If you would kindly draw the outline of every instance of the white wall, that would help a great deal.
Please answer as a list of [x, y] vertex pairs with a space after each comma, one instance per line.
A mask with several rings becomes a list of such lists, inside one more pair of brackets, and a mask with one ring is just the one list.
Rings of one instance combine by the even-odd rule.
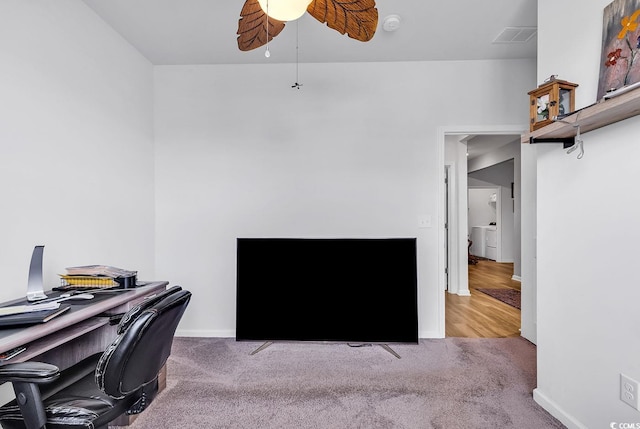
[[479, 170], [487, 168], [511, 159], [517, 159], [520, 153], [520, 136], [517, 136], [515, 141], [502, 146], [496, 149], [474, 158], [468, 161], [468, 169], [469, 173]]
[[[183, 321], [184, 332], [233, 335], [235, 323], [235, 238], [241, 236], [416, 236], [419, 240], [420, 336], [444, 336], [442, 307], [441, 234], [443, 148], [438, 147], [438, 128], [467, 124], [476, 127], [524, 123], [535, 61], [525, 60], [504, 61], [304, 65], [301, 69], [303, 90], [290, 90], [294, 70], [291, 65], [157, 67], [153, 92], [152, 66], [78, 0], [7, 0], [0, 4], [0, 73], [3, 102], [0, 106], [0, 130], [3, 218], [0, 263], [6, 281], [0, 300], [23, 295], [33, 245], [45, 244], [45, 283], [57, 284], [57, 274], [66, 266], [101, 262], [138, 270], [141, 278], [164, 279], [190, 287], [198, 296]], [[418, 229], [419, 218], [431, 217], [434, 227]], [[485, 99], [500, 100], [490, 109], [479, 109]], [[154, 158], [154, 131], [157, 135], [157, 153]]]
[[460, 140], [464, 137], [460, 135], [446, 135], [444, 139], [445, 151], [445, 164], [450, 169], [449, 182], [448, 231], [450, 239], [447, 246], [448, 256], [448, 277], [447, 292], [464, 296], [470, 296], [468, 281], [468, 260], [467, 207], [467, 143]]
[[[513, 247], [513, 252], [514, 270], [512, 278], [519, 281], [521, 280], [522, 266], [522, 190], [522, 158], [521, 149], [519, 149], [517, 155], [514, 159], [514, 181], [513, 192], [509, 195], [513, 197], [512, 204], [514, 228]], [[521, 322], [521, 328], [524, 323], [525, 322]]]
[[521, 335], [533, 343], [537, 345], [537, 259], [536, 255], [537, 237], [536, 212], [537, 202], [537, 172], [536, 145], [523, 144], [521, 150], [521, 199], [521, 278]]
[[[542, 145], [537, 148], [537, 190], [538, 382], [535, 399], [570, 427], [600, 428], [610, 426], [611, 422], [640, 423], [640, 413], [619, 400], [619, 374], [623, 373], [640, 381], [640, 337], [637, 318], [640, 289], [637, 285], [637, 260], [640, 237], [640, 199], [633, 186], [637, 181], [637, 163], [640, 153], [637, 137], [640, 132], [640, 119], [636, 117], [583, 135], [585, 154], [583, 160], [564, 153], [560, 145]], [[538, 81], [552, 73], [580, 85], [577, 90], [577, 108], [593, 103], [596, 97], [600, 59], [602, 12], [611, 0], [587, 2], [580, 0], [540, 0]], [[562, 49], [558, 45], [557, 28], [563, 28]]]
[[496, 201], [491, 201], [492, 194], [496, 194], [498, 186], [491, 188], [468, 188], [468, 234], [470, 237], [473, 226], [487, 226], [491, 223], [496, 223], [498, 218]]
[[500, 243], [498, 247], [498, 262], [510, 263], [514, 263], [514, 244], [515, 240], [514, 235], [515, 231], [514, 218], [514, 200], [511, 196], [511, 188], [502, 186], [504, 187], [500, 187], [500, 207], [499, 234]]
[[[158, 172], [156, 183], [157, 231], [157, 274], [194, 289], [198, 297], [183, 320], [183, 329], [191, 335], [234, 335], [235, 324], [235, 238], [255, 236], [363, 237], [392, 236], [418, 237], [419, 273], [419, 333], [421, 337], [443, 336], [443, 274], [438, 272], [442, 254], [439, 240], [443, 238], [441, 222], [444, 155], [438, 144], [438, 127], [465, 124], [522, 124], [526, 120], [528, 96], [536, 64], [530, 60], [507, 61], [328, 64], [305, 64], [301, 69], [302, 90], [290, 89], [295, 69], [290, 65], [211, 66], [168, 66], [155, 68], [156, 161]], [[434, 227], [419, 229], [419, 218], [430, 215]], [[486, 99], [496, 100], [490, 109], [479, 108]], [[455, 97], [449, 90], [456, 87]]]
[[0, 184], [0, 269], [3, 285], [0, 289], [0, 301], [25, 295], [31, 253], [35, 245], [44, 244], [44, 280], [47, 287], [59, 285], [59, 274], [68, 266], [93, 263], [114, 265], [138, 270], [142, 278], [154, 279], [154, 231], [152, 89], [152, 66], [79, 0], [3, 0], [0, 4]]

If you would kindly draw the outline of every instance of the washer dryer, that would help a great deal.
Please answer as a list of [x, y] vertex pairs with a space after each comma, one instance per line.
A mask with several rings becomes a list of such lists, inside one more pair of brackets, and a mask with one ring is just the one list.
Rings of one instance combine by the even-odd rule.
[[492, 260], [497, 260], [497, 229], [494, 225], [486, 229], [485, 240], [486, 238], [485, 245], [485, 257]]
[[471, 237], [472, 244], [470, 248], [470, 253], [475, 256], [481, 257], [485, 257], [486, 226], [472, 226]]
[[470, 253], [475, 256], [482, 257], [495, 260], [497, 256], [497, 227], [492, 225], [490, 226], [472, 226], [471, 238], [472, 244], [470, 249]]

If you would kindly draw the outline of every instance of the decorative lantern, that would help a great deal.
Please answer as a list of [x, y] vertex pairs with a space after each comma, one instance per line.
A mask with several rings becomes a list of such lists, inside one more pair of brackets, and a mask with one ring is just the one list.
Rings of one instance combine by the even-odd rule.
[[553, 75], [536, 89], [529, 92], [530, 98], [530, 131], [533, 131], [551, 123], [559, 117], [572, 113], [575, 109], [575, 99], [574, 92], [578, 84], [556, 79], [556, 75]]

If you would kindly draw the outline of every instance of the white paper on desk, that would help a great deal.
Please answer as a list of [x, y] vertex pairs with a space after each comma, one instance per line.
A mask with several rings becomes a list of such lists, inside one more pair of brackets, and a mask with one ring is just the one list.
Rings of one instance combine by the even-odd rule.
[[59, 302], [49, 302], [47, 303], [28, 305], [11, 306], [5, 307], [0, 307], [0, 316], [19, 314], [38, 311], [59, 309], [57, 308], [61, 307]]

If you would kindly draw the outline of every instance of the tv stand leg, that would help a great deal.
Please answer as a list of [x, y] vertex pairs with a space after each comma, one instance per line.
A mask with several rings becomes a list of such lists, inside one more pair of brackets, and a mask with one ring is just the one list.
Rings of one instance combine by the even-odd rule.
[[381, 347], [396, 357], [396, 358], [401, 359], [401, 356], [390, 347], [389, 345], [385, 344], [380, 344]]
[[274, 343], [270, 341], [267, 341], [255, 350], [250, 353], [250, 355], [254, 355], [270, 346], [271, 345]]

